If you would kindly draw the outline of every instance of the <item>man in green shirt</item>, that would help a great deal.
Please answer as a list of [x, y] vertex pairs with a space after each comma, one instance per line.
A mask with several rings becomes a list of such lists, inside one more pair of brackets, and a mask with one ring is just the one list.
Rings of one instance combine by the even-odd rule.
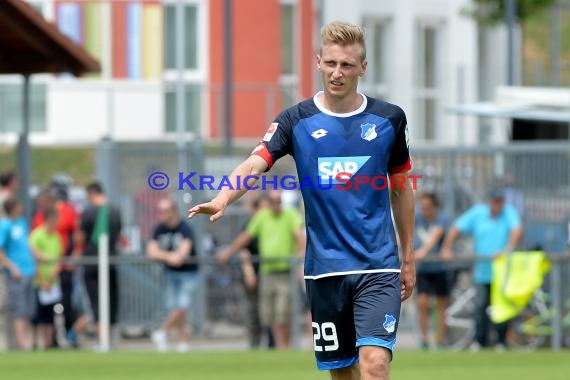
[[59, 279], [60, 267], [57, 261], [63, 254], [63, 244], [57, 229], [59, 222], [57, 209], [53, 208], [49, 208], [44, 211], [44, 223], [35, 229], [34, 229], [29, 238], [30, 246], [34, 256], [38, 264], [38, 269], [36, 275], [36, 282], [38, 294], [38, 300], [35, 317], [33, 318], [34, 332], [34, 346], [36, 342], [38, 326], [43, 326], [44, 330], [44, 343], [45, 347], [51, 347], [54, 342], [54, 313], [53, 311], [55, 304], [61, 300], [61, 289], [59, 283]]
[[261, 316], [263, 324], [271, 326], [277, 349], [285, 349], [289, 347], [292, 297], [291, 280], [291, 259], [295, 254], [304, 255], [305, 241], [302, 229], [303, 221], [299, 211], [292, 208], [282, 209], [281, 204], [281, 192], [273, 191], [267, 196], [269, 207], [259, 211], [250, 221], [245, 231], [241, 232], [225, 251], [220, 253], [219, 261], [224, 264], [237, 252], [246, 246], [254, 238], [258, 239], [261, 262], [260, 272], [261, 306]]

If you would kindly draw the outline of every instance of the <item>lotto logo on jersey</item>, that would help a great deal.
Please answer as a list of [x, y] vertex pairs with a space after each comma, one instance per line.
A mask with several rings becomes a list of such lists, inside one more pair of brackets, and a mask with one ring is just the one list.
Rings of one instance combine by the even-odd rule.
[[321, 184], [343, 184], [359, 171], [362, 166], [369, 160], [371, 156], [355, 156], [353, 157], [322, 157], [318, 158], [318, 164], [319, 180]]

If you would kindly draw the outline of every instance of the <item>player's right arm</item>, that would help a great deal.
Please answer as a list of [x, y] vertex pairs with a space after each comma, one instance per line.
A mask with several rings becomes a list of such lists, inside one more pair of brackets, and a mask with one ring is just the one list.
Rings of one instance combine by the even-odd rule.
[[244, 183], [240, 183], [246, 176], [254, 176], [258, 177], [268, 169], [268, 164], [264, 159], [257, 155], [251, 155], [246, 160], [236, 167], [229, 177], [231, 185], [222, 189], [215, 198], [208, 202], [197, 205], [193, 207], [189, 210], [188, 218], [192, 218], [198, 214], [211, 214], [210, 221], [215, 222], [223, 216], [226, 208], [246, 193], [248, 189], [255, 185], [255, 178], [250, 178], [247, 182], [247, 187]]
[[258, 177], [267, 170], [268, 166], [267, 162], [259, 156], [255, 155], [251, 155], [243, 162], [237, 166], [229, 177], [230, 183], [233, 185], [222, 189], [215, 198], [208, 202], [197, 205], [188, 210], [188, 218], [190, 219], [199, 214], [211, 214], [210, 221], [214, 222], [222, 217], [226, 208], [237, 200], [246, 193], [248, 189], [255, 185], [255, 178], [250, 178], [247, 182], [247, 186], [239, 181], [248, 176], [254, 176]]
[[[273, 122], [260, 142], [255, 148], [247, 159], [235, 168], [228, 178], [232, 185], [223, 188], [214, 199], [209, 202], [197, 205], [188, 210], [188, 219], [192, 218], [198, 214], [210, 214], [210, 221], [215, 222], [223, 216], [226, 208], [246, 193], [248, 189], [255, 185], [256, 179], [263, 173], [270, 169], [275, 161], [287, 154], [292, 154], [292, 135], [293, 127], [296, 122], [297, 118], [292, 118], [290, 110], [285, 110]], [[250, 177], [245, 181], [248, 176]]]

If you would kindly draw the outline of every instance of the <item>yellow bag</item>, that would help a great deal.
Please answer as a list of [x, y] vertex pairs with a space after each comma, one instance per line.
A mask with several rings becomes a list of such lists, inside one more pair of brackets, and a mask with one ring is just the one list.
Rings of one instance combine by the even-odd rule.
[[536, 290], [542, 286], [544, 275], [550, 270], [551, 264], [543, 251], [520, 251], [518, 252], [513, 252], [509, 255], [503, 255], [494, 260], [492, 264], [493, 275], [491, 286], [491, 320], [495, 323], [502, 323], [514, 318], [527, 306]]

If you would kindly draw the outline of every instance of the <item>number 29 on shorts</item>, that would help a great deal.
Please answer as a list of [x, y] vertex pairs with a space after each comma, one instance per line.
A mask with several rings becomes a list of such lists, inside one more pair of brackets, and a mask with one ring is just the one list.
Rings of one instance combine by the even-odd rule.
[[339, 345], [336, 327], [334, 323], [330, 322], [325, 322], [319, 325], [318, 323], [314, 322], [312, 324], [313, 331], [314, 345], [314, 349], [316, 352], [329, 351], [335, 351], [339, 349]]

